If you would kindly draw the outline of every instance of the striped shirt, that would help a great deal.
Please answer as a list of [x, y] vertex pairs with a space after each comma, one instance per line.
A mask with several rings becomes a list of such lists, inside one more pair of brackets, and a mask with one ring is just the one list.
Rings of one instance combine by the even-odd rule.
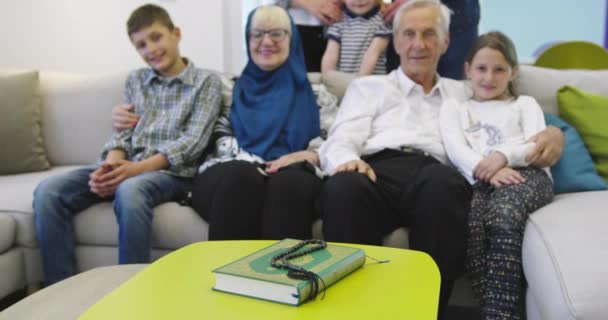
[[165, 78], [158, 75], [150, 68], [136, 70], [129, 75], [126, 82], [124, 94], [124, 103], [135, 105], [135, 113], [141, 117], [135, 128], [114, 133], [102, 150], [103, 159], [111, 149], [119, 149], [124, 151], [130, 161], [142, 161], [156, 154], [164, 154], [169, 162], [168, 173], [183, 177], [193, 177], [201, 160], [202, 153], [207, 144], [220, 111], [221, 95], [221, 82], [218, 76], [209, 72], [196, 68], [193, 63], [188, 61], [185, 70], [179, 75], [172, 78]]
[[[344, 12], [343, 19], [329, 27], [327, 37], [340, 43], [340, 55], [337, 70], [349, 73], [358, 73], [365, 53], [369, 47], [374, 37], [391, 37], [392, 31], [386, 27], [379, 12], [379, 7], [377, 6], [365, 14], [358, 16], [353, 13], [345, 7]], [[379, 57], [373, 72], [373, 74], [386, 74], [386, 56], [384, 51]]]

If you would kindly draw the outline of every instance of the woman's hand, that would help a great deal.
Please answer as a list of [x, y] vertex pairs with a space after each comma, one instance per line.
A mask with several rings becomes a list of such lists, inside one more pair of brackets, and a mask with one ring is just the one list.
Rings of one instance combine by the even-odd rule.
[[383, 5], [382, 9], [382, 13], [384, 21], [387, 26], [392, 26], [393, 20], [397, 10], [406, 0], [397, 0], [392, 2], [392, 3], [387, 5]]
[[564, 147], [565, 141], [564, 135], [560, 129], [553, 126], [549, 126], [544, 130], [531, 137], [528, 141], [535, 143], [535, 147], [526, 155], [526, 161], [530, 163], [532, 166], [540, 168], [551, 166], [555, 164], [560, 158]]
[[319, 158], [317, 153], [312, 151], [304, 150], [306, 151], [300, 151], [284, 155], [277, 159], [266, 163], [266, 172], [271, 173], [276, 173], [279, 169], [287, 166], [294, 163], [303, 161], [307, 161], [316, 166], [319, 166]]
[[517, 171], [513, 169], [508, 167], [504, 167], [497, 172], [489, 181], [493, 186], [498, 187], [503, 186], [501, 185], [517, 184], [525, 182], [525, 178]]
[[500, 169], [505, 167], [508, 163], [506, 157], [500, 152], [494, 151], [478, 163], [473, 172], [473, 177], [481, 181], [488, 182]]
[[115, 106], [112, 110], [112, 123], [114, 130], [121, 131], [126, 129], [130, 129], [134, 128], [139, 120], [139, 116], [134, 113], [134, 105], [130, 104], [123, 104]]
[[298, 0], [293, 2], [294, 6], [303, 8], [311, 14], [318, 18], [324, 25], [330, 25], [341, 20], [342, 18], [342, 11], [341, 9], [342, 1], [338, 0]]
[[356, 160], [352, 160], [345, 163], [337, 167], [334, 173], [335, 174], [339, 172], [344, 172], [355, 171], [365, 175], [373, 182], [376, 182], [377, 178], [374, 171], [369, 164], [362, 160], [358, 159]]

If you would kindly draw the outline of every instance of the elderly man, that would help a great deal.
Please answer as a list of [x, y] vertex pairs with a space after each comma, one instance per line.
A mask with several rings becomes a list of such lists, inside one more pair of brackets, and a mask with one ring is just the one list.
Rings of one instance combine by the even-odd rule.
[[[320, 149], [320, 158], [323, 169], [334, 174], [325, 184], [320, 198], [325, 238], [330, 241], [361, 243], [380, 245], [384, 236], [398, 227], [409, 227], [410, 248], [426, 252], [437, 262], [442, 278], [438, 318], [442, 318], [455, 280], [464, 273], [467, 231], [467, 216], [470, 208], [471, 188], [467, 182], [448, 162], [439, 129], [439, 109], [445, 98], [465, 99], [469, 93], [461, 82], [439, 77], [436, 71], [439, 58], [448, 49], [450, 10], [438, 0], [410, 0], [397, 11], [393, 27], [394, 46], [400, 58], [400, 68], [385, 76], [371, 76], [355, 80], [348, 89], [327, 140]], [[558, 160], [563, 144], [563, 136], [558, 128], [550, 127], [533, 138], [537, 146], [528, 156], [536, 166], [547, 166]]]

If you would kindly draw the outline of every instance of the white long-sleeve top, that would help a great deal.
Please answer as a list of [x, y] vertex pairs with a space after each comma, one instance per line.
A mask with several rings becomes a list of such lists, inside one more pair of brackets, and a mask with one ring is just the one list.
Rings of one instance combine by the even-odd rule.
[[322, 168], [329, 173], [334, 172], [337, 166], [349, 161], [360, 159], [360, 156], [371, 154], [387, 148], [396, 149], [407, 147], [419, 149], [428, 153], [443, 163], [447, 163], [447, 156], [443, 144], [439, 127], [439, 115], [442, 102], [450, 96], [461, 102], [469, 96], [466, 88], [461, 82], [439, 77], [437, 83], [429, 93], [425, 94], [422, 87], [411, 80], [399, 68], [387, 75], [362, 77], [354, 80], [348, 88], [337, 114], [336, 119], [329, 131], [328, 139], [323, 143], [319, 151]]
[[516, 99], [487, 101], [481, 102], [473, 100], [459, 101], [452, 99], [446, 100], [441, 109], [440, 120], [440, 127], [444, 143], [450, 160], [472, 185], [477, 181], [473, 176], [474, 169], [482, 159], [495, 150], [505, 155], [509, 167], [524, 167], [529, 165], [525, 158], [529, 151], [534, 147], [534, 143], [527, 142], [529, 138], [546, 128], [543, 112], [535, 99], [529, 96], [520, 96]]

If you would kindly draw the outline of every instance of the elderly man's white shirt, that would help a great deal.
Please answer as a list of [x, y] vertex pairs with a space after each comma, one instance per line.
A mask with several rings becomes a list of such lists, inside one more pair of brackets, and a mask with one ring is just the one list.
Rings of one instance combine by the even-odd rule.
[[429, 93], [425, 94], [422, 87], [411, 80], [399, 68], [387, 75], [365, 77], [354, 80], [348, 88], [328, 137], [319, 150], [321, 165], [326, 172], [334, 172], [337, 166], [349, 161], [358, 159], [364, 155], [372, 154], [387, 148], [398, 150], [403, 147], [415, 148], [427, 152], [442, 163], [447, 163], [447, 155], [441, 137], [439, 126], [440, 109], [444, 100], [450, 98], [462, 101], [471, 95], [462, 82], [444, 78], [440, 78]]

